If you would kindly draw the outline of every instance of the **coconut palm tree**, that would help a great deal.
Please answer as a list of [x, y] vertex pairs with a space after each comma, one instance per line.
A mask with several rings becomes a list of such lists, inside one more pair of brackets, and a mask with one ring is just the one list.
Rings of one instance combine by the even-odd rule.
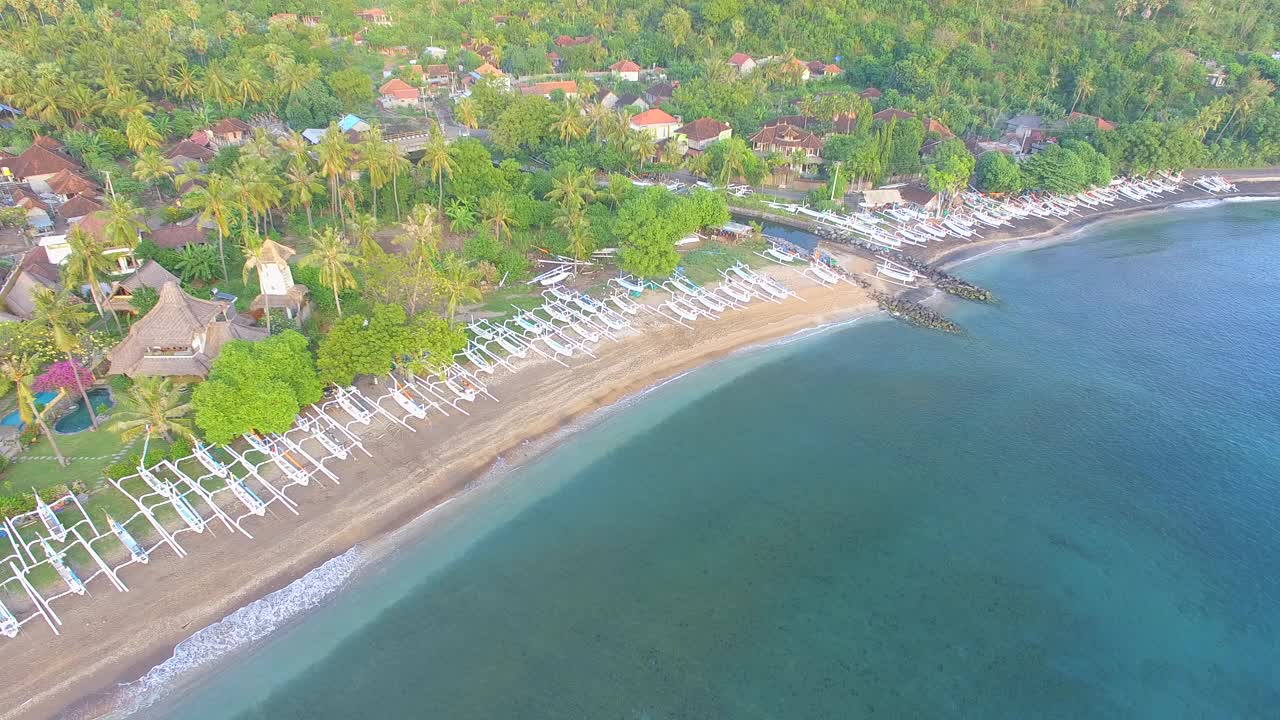
[[181, 100], [186, 100], [198, 96], [201, 90], [201, 83], [196, 71], [185, 62], [180, 62], [169, 74], [166, 84], [168, 90]]
[[80, 338], [92, 313], [87, 307], [71, 298], [66, 289], [56, 293], [49, 288], [39, 287], [33, 295], [33, 321], [49, 328], [51, 332], [54, 346], [65, 355], [72, 367], [78, 391], [89, 412], [93, 429], [98, 429], [98, 418], [90, 401], [78, 370], [78, 364], [74, 354], [84, 349]]
[[353, 215], [350, 222], [350, 230], [354, 245], [364, 262], [368, 263], [384, 253], [381, 247], [376, 241], [375, 234], [379, 224], [372, 215], [364, 213], [358, 213]]
[[359, 158], [358, 167], [368, 173], [372, 197], [372, 208], [373, 218], [376, 225], [377, 209], [378, 205], [377, 198], [378, 189], [390, 181], [388, 162], [389, 146], [383, 139], [381, 127], [374, 125], [366, 134], [359, 146]]
[[121, 399], [114, 413], [115, 421], [110, 424], [110, 430], [119, 434], [122, 440], [128, 441], [146, 433], [158, 433], [168, 442], [172, 442], [174, 434], [193, 439], [192, 421], [186, 417], [192, 411], [192, 404], [184, 402], [183, 387], [175, 387], [169, 378], [145, 376], [136, 379]]
[[234, 205], [232, 189], [224, 175], [209, 175], [206, 186], [193, 188], [181, 200], [182, 206], [199, 210], [201, 221], [213, 221], [218, 232], [218, 250], [221, 263], [223, 281], [228, 279], [224, 246], [224, 238], [228, 228], [228, 221]]
[[420, 166], [429, 168], [433, 180], [437, 182], [438, 188], [438, 212], [443, 212], [443, 180], [446, 175], [451, 177], [456, 167], [456, 163], [450, 155], [445, 140], [438, 127], [433, 127], [429, 141], [419, 162]]
[[165, 179], [173, 177], [177, 170], [174, 164], [154, 150], [148, 150], [140, 155], [134, 166], [133, 176], [140, 181], [155, 183], [155, 189], [157, 201], [161, 200], [159, 181]]
[[504, 192], [498, 191], [481, 198], [480, 207], [481, 213], [485, 222], [493, 224], [495, 239], [501, 242], [503, 230], [510, 232], [509, 224], [512, 214], [512, 205], [508, 196]]
[[571, 142], [584, 138], [589, 131], [579, 103], [573, 100], [568, 100], [564, 105], [558, 120], [553, 124], [553, 128], [566, 146]]
[[135, 248], [139, 241], [141, 232], [146, 229], [146, 225], [140, 220], [141, 212], [139, 208], [128, 199], [123, 197], [113, 197], [107, 200], [106, 212], [108, 216], [107, 221], [103, 229], [105, 241], [112, 247]]
[[447, 317], [452, 321], [459, 303], [476, 302], [483, 298], [479, 288], [481, 274], [456, 253], [449, 253], [443, 258], [441, 270], [437, 278], [437, 285], [446, 302]]
[[288, 199], [288, 206], [292, 211], [300, 207], [305, 208], [309, 233], [314, 231], [311, 208], [313, 198], [322, 191], [324, 186], [317, 178], [317, 174], [311, 170], [304, 163], [294, 160], [289, 166], [285, 173], [285, 192]]
[[552, 189], [546, 193], [546, 197], [559, 203], [562, 208], [568, 210], [579, 210], [595, 196], [594, 179], [590, 173], [576, 170], [571, 170], [559, 174], [552, 179]]
[[147, 117], [140, 114], [135, 114], [128, 119], [125, 129], [125, 133], [129, 148], [139, 155], [149, 149], [157, 148], [161, 142], [161, 137]]
[[356, 288], [356, 280], [350, 269], [359, 262], [359, 258], [349, 253], [349, 247], [344, 237], [331, 227], [325, 229], [318, 235], [312, 237], [313, 246], [311, 251], [299, 260], [300, 266], [317, 268], [320, 281], [332, 290], [338, 317], [342, 315], [339, 293], [342, 289]]
[[351, 162], [352, 148], [345, 134], [340, 131], [336, 122], [332, 122], [317, 147], [321, 173], [329, 180], [332, 211], [335, 217], [342, 217], [338, 193], [342, 175], [348, 171]]
[[91, 296], [100, 316], [105, 316], [101, 296], [101, 278], [115, 269], [117, 263], [105, 253], [105, 247], [86, 233], [77, 224], [69, 230], [66, 241], [70, 251], [64, 271], [64, 279], [67, 286], [88, 285]]
[[437, 257], [440, 238], [440, 229], [433, 209], [428, 204], [420, 204], [411, 209], [405, 222], [400, 225], [404, 232], [395, 239], [396, 244], [405, 249], [407, 255], [415, 262], [414, 287], [410, 301], [410, 313], [416, 311], [420, 281], [423, 279], [422, 271], [425, 264], [430, 271]]
[[20, 420], [26, 425], [36, 422], [50, 444], [60, 466], [65, 466], [69, 463], [62, 454], [54, 436], [36, 405], [36, 398], [29, 385], [37, 364], [34, 357], [28, 354], [13, 354], [0, 360], [0, 370], [13, 386], [15, 390]]
[[385, 160], [391, 179], [397, 221], [401, 220], [401, 213], [398, 189], [398, 178], [410, 170], [411, 164], [400, 145], [396, 143], [387, 143], [387, 152]]
[[553, 224], [565, 234], [569, 253], [574, 259], [581, 260], [586, 259], [594, 249], [589, 232], [589, 226], [579, 208], [567, 208], [553, 220]]
[[[242, 271], [242, 283], [247, 284], [252, 272], [266, 264], [267, 260], [264, 250], [264, 244], [262, 236], [245, 228], [242, 240], [242, 249], [245, 257], [245, 261]], [[269, 295], [263, 290], [261, 294], [264, 300], [264, 314], [267, 333], [271, 334]]]
[[457, 103], [455, 107], [455, 119], [468, 130], [478, 128], [478, 111], [476, 107], [475, 101], [469, 98], [464, 98]]

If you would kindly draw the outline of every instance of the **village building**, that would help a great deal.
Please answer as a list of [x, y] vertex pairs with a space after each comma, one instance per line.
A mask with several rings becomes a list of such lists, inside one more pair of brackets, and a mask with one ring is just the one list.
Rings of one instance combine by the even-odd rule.
[[393, 78], [379, 88], [381, 106], [388, 109], [395, 108], [415, 107], [419, 105], [421, 98], [419, 89], [398, 78]]
[[764, 122], [761, 128], [769, 128], [784, 125], [806, 129], [819, 123], [819, 121], [817, 117], [802, 115], [782, 115]]
[[654, 108], [640, 113], [630, 118], [629, 125], [633, 130], [646, 132], [657, 141], [665, 140], [672, 137], [681, 124], [680, 120], [660, 109]]
[[[133, 253], [133, 249], [141, 239], [140, 234], [134, 237], [131, 243], [126, 246], [116, 244], [107, 239], [106, 228], [109, 222], [109, 215], [104, 210], [86, 215], [72, 224], [91, 238], [109, 247], [103, 252], [116, 263], [116, 269], [110, 273], [114, 275], [122, 275], [135, 271], [138, 265]], [[49, 239], [48, 248], [50, 261], [63, 265], [71, 253], [64, 235]]]
[[103, 210], [104, 206], [90, 195], [83, 194], [74, 196], [55, 209], [57, 213], [65, 222], [74, 223], [90, 214]]
[[77, 173], [64, 169], [50, 177], [46, 181], [51, 193], [57, 196], [59, 201], [64, 202], [77, 195], [81, 194], [100, 195], [100, 187], [94, 182]]
[[715, 142], [729, 139], [732, 135], [732, 129], [728, 124], [709, 117], [704, 117], [682, 126], [675, 131], [675, 137], [678, 142], [686, 147], [688, 151], [698, 153], [703, 151]]
[[648, 110], [651, 106], [641, 96], [633, 93], [627, 93], [617, 97], [613, 107], [617, 110], [621, 110], [625, 108], [631, 108], [640, 111]]
[[163, 225], [154, 229], [150, 233], [150, 239], [156, 246], [166, 249], [180, 250], [192, 245], [200, 245], [208, 242], [209, 230], [194, 222], [186, 224], [173, 224]]
[[556, 92], [562, 92], [566, 98], [570, 98], [577, 97], [578, 91], [577, 81], [571, 80], [566, 80], [564, 81], [552, 81], [540, 82], [530, 85], [520, 87], [520, 92], [524, 95], [537, 95], [549, 98]]
[[436, 61], [443, 61], [447, 54], [447, 50], [444, 48], [436, 46], [428, 46], [424, 49], [423, 54]]
[[865, 99], [872, 101], [879, 99], [883, 94], [880, 90], [874, 87], [868, 87], [859, 93], [859, 96]]
[[149, 312], [133, 324], [124, 340], [108, 352], [109, 367], [108, 374], [122, 374], [130, 377], [155, 376], [202, 379], [207, 377], [212, 363], [226, 342], [232, 340], [258, 341], [267, 337], [267, 331], [237, 318], [231, 302], [199, 299], [184, 292], [176, 282], [166, 282], [160, 287], [158, 302]]
[[250, 313], [255, 317], [261, 317], [268, 310], [283, 310], [287, 317], [302, 322], [310, 315], [309, 291], [307, 287], [294, 282], [288, 260], [295, 254], [295, 250], [267, 238], [262, 245], [262, 261], [256, 267], [261, 293], [250, 304]]
[[757, 64], [755, 60], [746, 54], [740, 52], [736, 52], [728, 59], [728, 64], [733, 68], [741, 75], [745, 75], [751, 72], [756, 68]]
[[571, 37], [566, 35], [560, 35], [552, 42], [555, 46], [563, 48], [594, 43], [598, 42], [596, 36], [592, 35]]
[[76, 172], [84, 170], [79, 164], [57, 151], [37, 141], [16, 157], [0, 160], [0, 172], [7, 180], [28, 183], [36, 193], [51, 193], [47, 181], [61, 171]]
[[341, 132], [346, 133], [352, 133], [350, 132], [361, 133], [367, 132], [372, 128], [369, 124], [361, 118], [352, 114], [347, 114], [338, 121], [338, 127]]
[[620, 80], [634, 82], [638, 82], [641, 68], [638, 64], [630, 60], [621, 60], [609, 66], [610, 71]]
[[425, 80], [427, 85], [432, 86], [448, 85], [451, 84], [448, 66], [444, 64], [429, 64], [425, 70]]
[[385, 27], [393, 25], [392, 17], [385, 11], [377, 7], [364, 10], [358, 10], [354, 13], [357, 18], [368, 24]]
[[0, 288], [0, 304], [4, 311], [0, 315], [0, 321], [30, 320], [34, 310], [34, 295], [39, 288], [47, 288], [55, 292], [61, 289], [59, 267], [49, 260], [46, 247], [38, 246], [26, 252]]
[[1006, 131], [1021, 140], [1027, 138], [1034, 132], [1042, 131], [1044, 129], [1043, 118], [1038, 115], [1019, 115], [1009, 119], [1006, 123]]
[[1073, 123], [1080, 122], [1089, 124], [1100, 131], [1111, 131], [1116, 129], [1116, 125], [1100, 117], [1095, 116], [1073, 111], [1068, 117], [1068, 122]]
[[211, 145], [216, 148], [232, 145], [237, 146], [243, 143], [251, 133], [252, 129], [250, 125], [237, 118], [228, 117], [220, 120], [210, 128]]
[[643, 92], [643, 96], [647, 103], [652, 107], [671, 100], [675, 90], [679, 88], [679, 81], [675, 81], [669, 82], [663, 81], [654, 84], [650, 86]]
[[935, 118], [926, 118], [923, 123], [926, 136], [933, 134], [938, 136], [938, 139], [943, 140], [950, 139], [955, 137], [954, 133], [948, 128]]
[[12, 198], [16, 207], [23, 208], [26, 212], [26, 223], [36, 234], [44, 234], [50, 232], [53, 228], [53, 223], [48, 205], [33, 193], [20, 186], [16, 186], [11, 191]]
[[134, 293], [143, 288], [149, 288], [158, 291], [167, 283], [180, 284], [179, 279], [154, 260], [148, 260], [139, 267], [138, 271], [126, 278], [112, 284], [104, 306], [115, 312], [128, 315], [136, 315], [138, 311], [130, 303]]
[[887, 108], [872, 115], [873, 121], [887, 123], [893, 120], [900, 121], [915, 118], [915, 114], [910, 112], [894, 108]]
[[594, 98], [597, 104], [607, 109], [614, 109], [619, 99], [617, 95], [611, 90], [607, 88], [601, 88], [596, 94]]
[[807, 130], [789, 125], [783, 124], [764, 128], [751, 137], [752, 149], [759, 154], [779, 153], [785, 155], [794, 168], [798, 163], [792, 160], [797, 151], [804, 154], [804, 165], [820, 161], [820, 155], [823, 145], [821, 138]]
[[511, 80], [507, 75], [490, 63], [485, 62], [470, 73], [470, 76], [475, 82], [486, 78], [503, 87], [510, 88]]

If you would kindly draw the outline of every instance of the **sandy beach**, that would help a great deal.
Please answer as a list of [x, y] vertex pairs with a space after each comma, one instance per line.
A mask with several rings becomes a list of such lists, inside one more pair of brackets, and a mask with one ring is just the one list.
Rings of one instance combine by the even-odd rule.
[[[389, 426], [362, 433], [373, 458], [357, 457], [335, 466], [342, 484], [310, 488], [300, 496], [301, 514], [252, 521], [253, 540], [224, 533], [184, 541], [191, 556], [181, 561], [162, 551], [149, 566], [130, 569], [123, 578], [132, 592], [118, 593], [98, 585], [93, 598], [59, 604], [64, 624], [60, 638], [33, 624], [0, 652], [24, 672], [12, 673], [0, 696], [0, 719], [92, 716], [98, 698], [119, 683], [133, 681], [170, 656], [176, 644], [238, 608], [280, 588], [354, 546], [384, 536], [458, 493], [474, 477], [530, 440], [554, 432], [573, 419], [685, 371], [745, 347], [875, 311], [876, 303], [865, 291], [847, 284], [825, 289], [785, 268], [770, 268], [808, 302], [760, 303], [689, 330], [670, 324], [599, 348], [597, 358], [586, 363], [575, 358], [569, 370], [547, 361], [526, 361], [518, 374], [500, 372], [486, 382], [500, 402], [482, 401], [466, 408], [470, 415], [434, 419], [415, 433]], [[1061, 240], [1094, 223], [1204, 198], [1209, 194], [1196, 190], [1154, 203], [1111, 208], [1064, 221], [1034, 220], [974, 242], [925, 248], [921, 258], [945, 268], [1000, 248]], [[1239, 195], [1280, 195], [1280, 179], [1274, 172], [1253, 178], [1227, 173], [1241, 183]], [[871, 262], [848, 248], [824, 243], [850, 271], [868, 271]]]
[[13, 674], [0, 695], [1, 718], [42, 718], [93, 715], [94, 698], [119, 683], [133, 681], [170, 656], [176, 644], [240, 607], [281, 588], [331, 558], [399, 528], [460, 491], [475, 476], [528, 441], [555, 431], [577, 417], [738, 349], [874, 311], [876, 306], [863, 290], [847, 284], [825, 289], [791, 271], [776, 267], [775, 272], [808, 302], [761, 303], [687, 330], [672, 323], [600, 348], [591, 362], [574, 359], [570, 370], [545, 360], [527, 361], [516, 374], [498, 372], [488, 386], [499, 402], [482, 400], [466, 408], [470, 415], [438, 418], [414, 432], [391, 426], [369, 430], [362, 435], [374, 458], [357, 457], [336, 466], [342, 485], [313, 486], [299, 496], [301, 516], [267, 517], [250, 525], [254, 540], [225, 533], [183, 541], [191, 556], [181, 561], [163, 551], [148, 565], [123, 574], [131, 592], [121, 594], [100, 585], [91, 598], [61, 603], [58, 609], [64, 623], [60, 637], [34, 625], [6, 644], [3, 653], [13, 665], [40, 670]]

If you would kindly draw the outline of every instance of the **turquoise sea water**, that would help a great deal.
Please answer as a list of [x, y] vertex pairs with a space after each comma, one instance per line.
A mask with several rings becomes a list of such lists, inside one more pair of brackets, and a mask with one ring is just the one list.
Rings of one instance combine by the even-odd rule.
[[960, 271], [1000, 295], [996, 308], [957, 303], [944, 308], [968, 333], [949, 337], [878, 319], [721, 362], [655, 390], [532, 463], [443, 509], [424, 537], [290, 628], [154, 714], [192, 719], [511, 718], [1239, 718], [1274, 717], [1280, 704], [1280, 216], [1280, 203], [1258, 203], [1175, 211], [1100, 228], [1073, 243], [979, 260]]

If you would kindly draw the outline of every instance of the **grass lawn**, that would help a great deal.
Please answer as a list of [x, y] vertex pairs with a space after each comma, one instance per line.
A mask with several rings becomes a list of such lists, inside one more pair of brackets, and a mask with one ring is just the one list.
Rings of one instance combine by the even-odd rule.
[[521, 282], [502, 288], [496, 289], [485, 296], [483, 303], [478, 306], [458, 310], [457, 317], [459, 321], [465, 320], [468, 310], [476, 312], [509, 314], [513, 312], [512, 304], [522, 309], [531, 309], [541, 306], [543, 301], [539, 294], [529, 286]]
[[32, 487], [41, 488], [70, 484], [74, 480], [81, 480], [90, 488], [98, 487], [102, 481], [102, 469], [115, 461], [110, 457], [125, 447], [117, 434], [104, 429], [96, 431], [86, 431], [70, 435], [55, 435], [58, 445], [64, 456], [71, 458], [95, 458], [73, 460], [67, 467], [59, 466], [55, 459], [48, 440], [43, 437], [33, 446], [25, 451], [4, 473], [0, 481], [0, 494], [29, 493]]
[[720, 279], [719, 271], [730, 267], [738, 262], [754, 266], [762, 263], [763, 259], [753, 253], [764, 249], [765, 245], [764, 240], [752, 240], [732, 245], [716, 241], [708, 241], [698, 248], [684, 254], [681, 260], [681, 266], [692, 281], [700, 285]]

